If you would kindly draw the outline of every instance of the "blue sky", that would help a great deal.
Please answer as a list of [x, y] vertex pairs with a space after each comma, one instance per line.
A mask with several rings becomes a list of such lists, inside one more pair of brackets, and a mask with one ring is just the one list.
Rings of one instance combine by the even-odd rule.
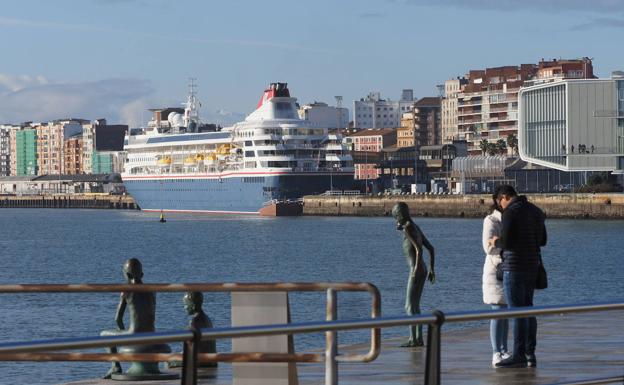
[[65, 0], [47, 1], [22, 0], [4, 3], [0, 16], [0, 123], [15, 123], [28, 120], [44, 120], [71, 116], [89, 119], [104, 117], [110, 121], [136, 125], [150, 118], [145, 108], [179, 104], [186, 98], [188, 77], [197, 77], [203, 115], [209, 120], [233, 118], [216, 111], [247, 114], [253, 110], [265, 86], [271, 81], [286, 81], [300, 102], [322, 101], [334, 103], [334, 95], [343, 95], [346, 106], [371, 91], [380, 91], [385, 98], [398, 99], [403, 88], [413, 88], [417, 97], [437, 95], [436, 84], [478, 68], [536, 62], [541, 58], [593, 57], [595, 70], [600, 77], [609, 76], [612, 70], [624, 69], [624, 0], [471, 0], [369, 0], [261, 1]]

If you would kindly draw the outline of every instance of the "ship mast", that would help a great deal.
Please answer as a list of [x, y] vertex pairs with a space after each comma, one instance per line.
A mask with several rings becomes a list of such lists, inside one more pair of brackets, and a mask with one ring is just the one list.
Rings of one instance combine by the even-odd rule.
[[197, 92], [196, 90], [197, 86], [195, 82], [197, 78], [189, 78], [189, 94], [187, 100], [185, 104], [184, 122], [184, 126], [189, 127], [190, 122], [199, 122], [199, 116], [197, 107], [199, 103], [196, 97]]

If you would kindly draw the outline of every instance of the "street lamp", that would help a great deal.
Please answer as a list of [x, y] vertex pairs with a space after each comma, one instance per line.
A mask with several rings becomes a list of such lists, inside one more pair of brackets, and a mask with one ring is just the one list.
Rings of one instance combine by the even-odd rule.
[[413, 120], [413, 134], [414, 156], [414, 179], [415, 189], [417, 189], [418, 179], [417, 180], [418, 168], [418, 162], [419, 154], [417, 145], [416, 128], [416, 115], [417, 109], [415, 105], [412, 106]]

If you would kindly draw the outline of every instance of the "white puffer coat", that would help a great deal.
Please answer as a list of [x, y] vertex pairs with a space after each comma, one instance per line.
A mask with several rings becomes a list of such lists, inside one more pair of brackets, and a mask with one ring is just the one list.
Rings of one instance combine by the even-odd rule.
[[496, 247], [489, 247], [488, 240], [494, 236], [500, 236], [502, 226], [501, 219], [501, 213], [495, 209], [492, 214], [489, 215], [484, 219], [483, 226], [482, 240], [483, 248], [486, 254], [482, 278], [483, 300], [485, 304], [498, 305], [505, 304], [502, 281], [496, 280], [496, 266], [503, 261], [500, 256], [501, 249]]

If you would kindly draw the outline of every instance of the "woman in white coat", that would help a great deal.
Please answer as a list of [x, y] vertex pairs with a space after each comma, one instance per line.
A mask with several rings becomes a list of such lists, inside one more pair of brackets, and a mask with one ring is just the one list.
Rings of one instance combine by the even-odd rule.
[[[483, 300], [485, 304], [491, 305], [492, 309], [499, 309], [507, 307], [504, 297], [502, 281], [497, 280], [496, 275], [496, 266], [502, 262], [501, 253], [501, 248], [491, 247], [488, 244], [488, 240], [494, 236], [500, 237], [502, 225], [501, 220], [501, 210], [496, 204], [495, 198], [492, 213], [485, 217], [483, 224], [482, 243], [486, 256], [483, 271], [482, 285], [483, 293]], [[492, 366], [508, 356], [507, 349], [507, 340], [509, 325], [508, 319], [492, 319], [490, 323], [490, 337], [493, 351]]]

